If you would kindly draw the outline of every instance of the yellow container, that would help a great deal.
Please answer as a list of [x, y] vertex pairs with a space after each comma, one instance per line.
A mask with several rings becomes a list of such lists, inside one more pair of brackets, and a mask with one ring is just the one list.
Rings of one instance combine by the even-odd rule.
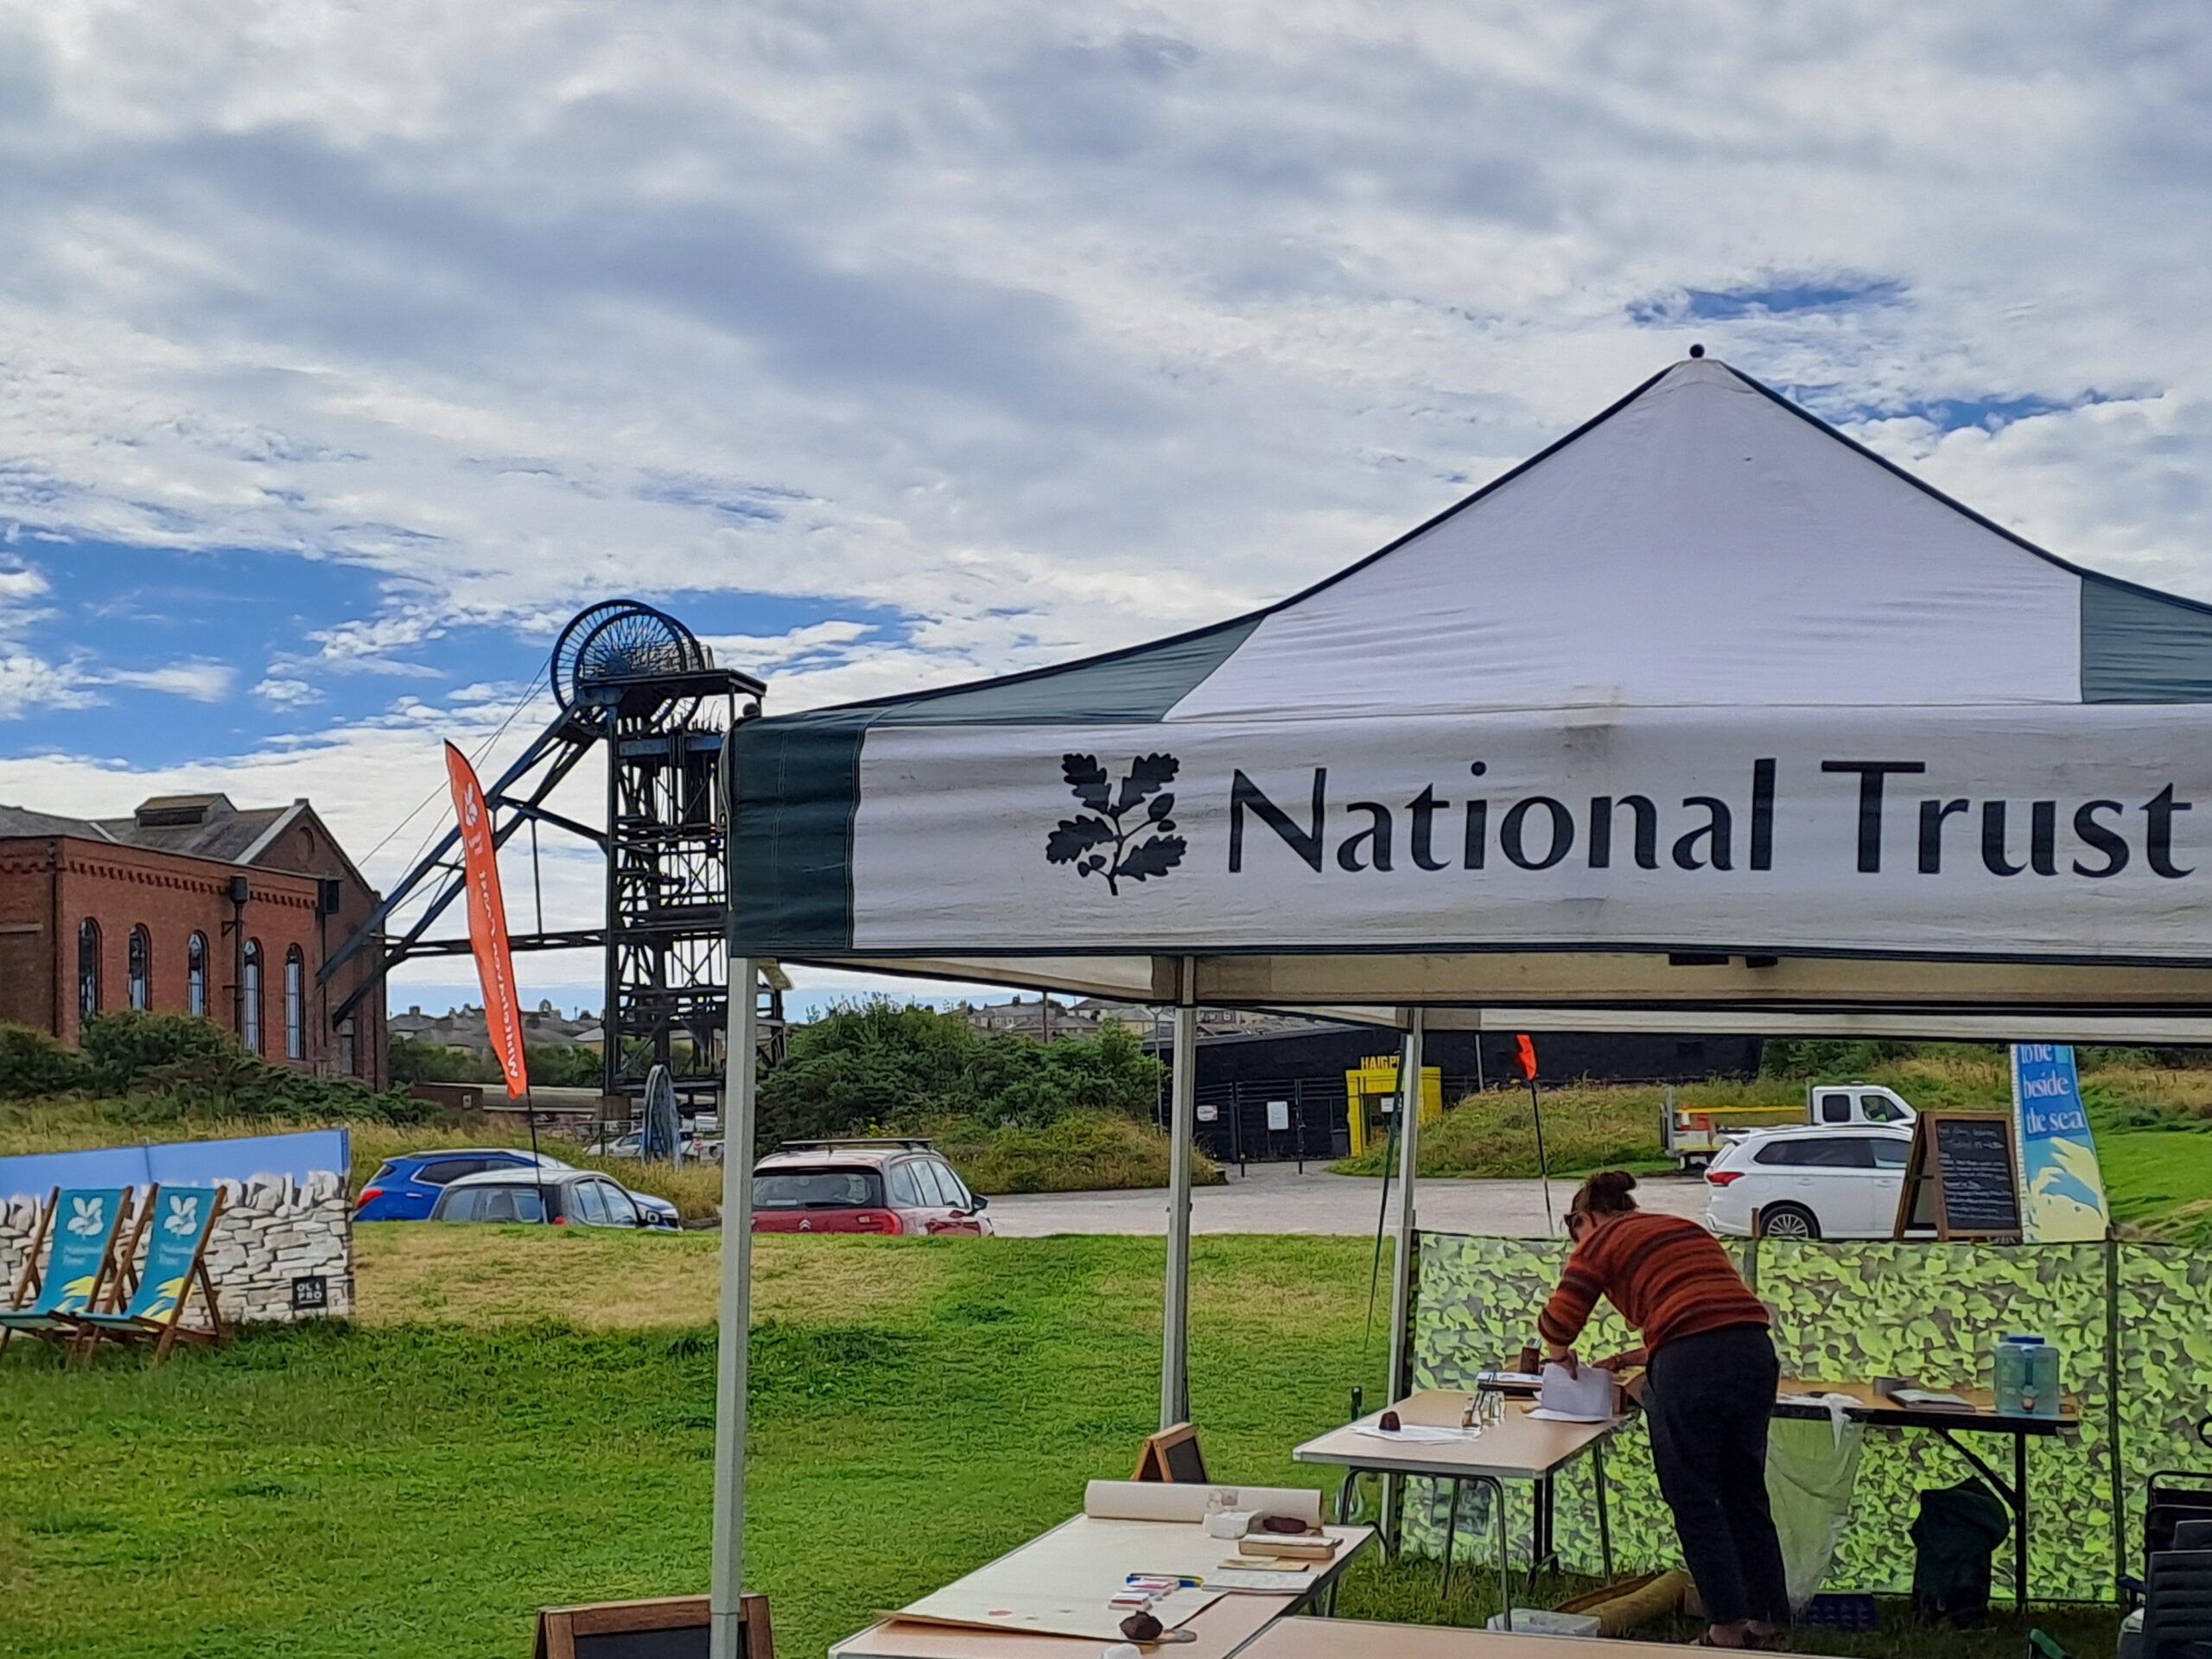
[[[1399, 1100], [1399, 1064], [1395, 1057], [1382, 1056], [1364, 1058], [1361, 1066], [1345, 1072], [1351, 1155], [1357, 1156], [1371, 1144], [1384, 1143]], [[1420, 1122], [1425, 1125], [1439, 1122], [1442, 1113], [1441, 1068], [1424, 1066], [1421, 1071], [1420, 1096]]]

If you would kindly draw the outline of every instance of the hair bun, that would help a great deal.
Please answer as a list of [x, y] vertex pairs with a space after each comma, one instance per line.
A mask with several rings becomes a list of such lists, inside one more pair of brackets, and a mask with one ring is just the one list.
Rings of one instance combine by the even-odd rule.
[[1590, 1178], [1589, 1184], [1593, 1192], [1611, 1196], [1624, 1196], [1634, 1190], [1637, 1184], [1633, 1174], [1622, 1169], [1598, 1172]]

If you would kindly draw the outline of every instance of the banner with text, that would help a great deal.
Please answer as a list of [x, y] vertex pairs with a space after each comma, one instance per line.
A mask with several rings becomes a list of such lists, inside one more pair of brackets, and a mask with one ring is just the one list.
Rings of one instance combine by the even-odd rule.
[[449, 742], [445, 750], [451, 791], [461, 835], [470, 938], [483, 995], [487, 1029], [511, 1099], [524, 1096], [529, 1086], [522, 1026], [491, 820], [476, 773], [465, 756]]
[[[867, 731], [856, 769], [822, 770], [823, 800], [787, 801], [789, 821], [849, 823], [849, 870], [785, 853], [782, 868], [843, 874], [853, 950], [1066, 952], [1559, 946], [2212, 963], [2212, 761], [2194, 708], [2012, 706], [1976, 709], [1656, 710], [1115, 726], [882, 726]], [[858, 785], [848, 818], [827, 795]]]
[[2062, 1243], [2100, 1240], [2105, 1237], [2110, 1217], [2092, 1135], [2081, 1097], [2074, 1052], [2069, 1045], [2024, 1044], [2011, 1046], [2012, 1084], [2025, 1196], [2024, 1235], [2027, 1243]]

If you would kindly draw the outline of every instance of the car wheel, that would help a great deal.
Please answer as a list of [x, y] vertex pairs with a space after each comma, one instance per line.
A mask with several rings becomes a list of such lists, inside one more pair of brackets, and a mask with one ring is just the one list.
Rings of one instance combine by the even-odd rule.
[[1796, 1204], [1783, 1204], [1766, 1207], [1758, 1213], [1758, 1230], [1761, 1236], [1789, 1240], [1816, 1241], [1821, 1236], [1819, 1224], [1811, 1212]]

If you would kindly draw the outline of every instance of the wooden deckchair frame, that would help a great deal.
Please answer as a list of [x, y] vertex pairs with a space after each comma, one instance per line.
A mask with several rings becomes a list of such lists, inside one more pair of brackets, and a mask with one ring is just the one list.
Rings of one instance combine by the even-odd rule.
[[[127, 1344], [150, 1341], [154, 1344], [153, 1363], [164, 1362], [175, 1341], [214, 1344], [227, 1339], [215, 1290], [205, 1258], [226, 1207], [224, 1190], [219, 1185], [211, 1189], [213, 1195], [209, 1217], [194, 1247], [194, 1256], [175, 1305], [164, 1320], [136, 1319], [126, 1325], [80, 1325], [73, 1352], [87, 1360], [103, 1338]], [[158, 1186], [141, 1211], [123, 1268], [118, 1275], [118, 1294], [114, 1308], [120, 1312], [136, 1292], [140, 1276], [136, 1265], [139, 1243], [158, 1208]], [[207, 1330], [185, 1329], [182, 1322], [197, 1282], [211, 1322]], [[120, 1284], [126, 1276], [131, 1287], [128, 1294], [120, 1294]]]
[[[532, 1659], [577, 1659], [577, 1637], [707, 1628], [709, 1623], [709, 1597], [694, 1596], [615, 1602], [541, 1609]], [[773, 1659], [773, 1645], [767, 1599], [756, 1593], [739, 1597], [739, 1615], [747, 1659]]]
[[[104, 1294], [109, 1298], [111, 1307], [121, 1307], [120, 1282], [124, 1270], [124, 1261], [136, 1246], [138, 1232], [132, 1230], [130, 1243], [118, 1250], [125, 1229], [132, 1222], [132, 1190], [123, 1188], [117, 1217], [95, 1274], [93, 1289], [86, 1304], [88, 1309], [98, 1309]], [[51, 1262], [42, 1270], [39, 1255], [50, 1240], [52, 1225], [64, 1189], [57, 1185], [51, 1189], [29, 1244], [23, 1271], [11, 1295], [10, 1312], [21, 1312], [42, 1289]], [[77, 1338], [75, 1332], [48, 1331], [22, 1332], [45, 1340], [66, 1340], [73, 1344]], [[17, 1332], [0, 1327], [0, 1353]], [[137, 1226], [143, 1228], [142, 1214]]]

